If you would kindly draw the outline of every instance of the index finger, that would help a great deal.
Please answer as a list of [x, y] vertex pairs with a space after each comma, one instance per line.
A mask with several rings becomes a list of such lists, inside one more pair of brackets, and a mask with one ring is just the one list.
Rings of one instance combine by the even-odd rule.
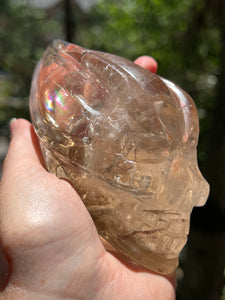
[[137, 59], [133, 62], [144, 68], [152, 72], [152, 73], [156, 73], [157, 71], [158, 65], [156, 61], [153, 57], [144, 55], [145, 56], [141, 56], [137, 58]]

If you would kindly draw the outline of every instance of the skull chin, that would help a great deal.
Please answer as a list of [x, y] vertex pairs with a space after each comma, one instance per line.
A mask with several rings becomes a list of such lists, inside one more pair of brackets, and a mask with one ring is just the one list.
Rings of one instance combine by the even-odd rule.
[[174, 271], [178, 264], [178, 257], [181, 250], [186, 243], [187, 237], [180, 234], [178, 236], [174, 233], [170, 232], [164, 228], [164, 230], [162, 229], [135, 231], [123, 234], [119, 234], [115, 240], [115, 236], [102, 234], [103, 238], [107, 240], [110, 244], [131, 260], [133, 262], [143, 266], [156, 272], [164, 274], [168, 274]]

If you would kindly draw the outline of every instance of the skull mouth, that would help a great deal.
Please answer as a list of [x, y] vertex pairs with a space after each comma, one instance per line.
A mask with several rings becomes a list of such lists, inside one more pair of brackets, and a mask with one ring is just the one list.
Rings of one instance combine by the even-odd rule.
[[[183, 218], [174, 213], [164, 212], [164, 214], [160, 213], [160, 212], [156, 210], [154, 211], [142, 211], [142, 228], [136, 226], [133, 227], [132, 231], [118, 236], [118, 240], [123, 241], [128, 239], [132, 239], [136, 240], [138, 244], [143, 244], [145, 248], [158, 255], [164, 256], [170, 259], [177, 257], [182, 249], [186, 243], [189, 230], [189, 224], [190, 222], [188, 218]], [[139, 229], [135, 229], [134, 227], [136, 227]]]

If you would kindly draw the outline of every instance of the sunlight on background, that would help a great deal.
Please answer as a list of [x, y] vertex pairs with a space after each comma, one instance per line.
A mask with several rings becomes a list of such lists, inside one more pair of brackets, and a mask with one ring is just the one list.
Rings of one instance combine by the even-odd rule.
[[[56, 5], [62, 1], [60, 0], [11, 0], [11, 3], [15, 5], [16, 4], [25, 5], [29, 5], [38, 8], [44, 9], [48, 9]], [[95, 5], [98, 0], [72, 0], [72, 1], [80, 6], [83, 11], [87, 11], [90, 10], [93, 5]]]

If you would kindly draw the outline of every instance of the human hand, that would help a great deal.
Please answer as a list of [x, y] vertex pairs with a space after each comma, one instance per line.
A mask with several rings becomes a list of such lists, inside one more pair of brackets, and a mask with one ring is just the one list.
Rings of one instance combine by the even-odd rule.
[[67, 181], [58, 178], [45, 170], [37, 138], [30, 123], [21, 119], [11, 122], [11, 133], [12, 137], [8, 153], [4, 164], [0, 190], [0, 227], [2, 254], [0, 273], [1, 287], [0, 299], [19, 299], [23, 300], [28, 299], [48, 300], [53, 299], [70, 299], [99, 300], [121, 299], [137, 300], [154, 299], [170, 300], [175, 299], [175, 275], [164, 277], [143, 268], [139, 268], [125, 262], [105, 250], [99, 237], [93, 222], [83, 203], [75, 191]]

